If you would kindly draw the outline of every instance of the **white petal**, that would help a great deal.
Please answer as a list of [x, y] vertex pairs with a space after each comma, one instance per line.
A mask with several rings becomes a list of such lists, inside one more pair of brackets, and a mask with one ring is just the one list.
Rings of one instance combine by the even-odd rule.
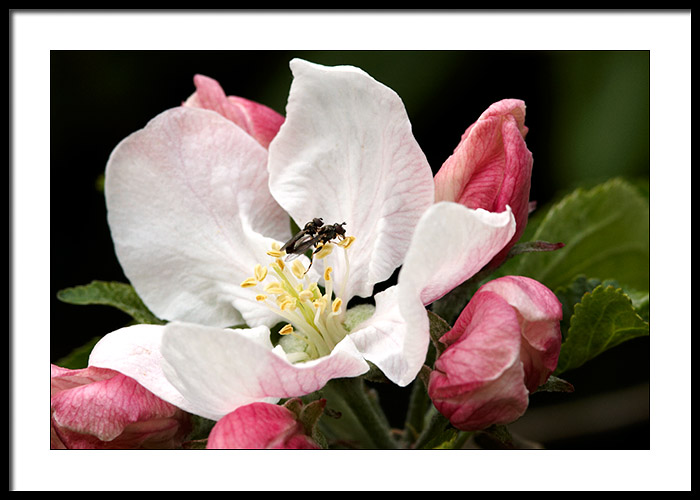
[[[430, 166], [412, 134], [411, 127], [404, 105], [396, 93], [357, 68], [346, 66], [326, 67], [296, 59], [290, 64], [294, 77], [287, 106], [285, 122], [270, 146], [269, 167], [271, 192], [285, 210], [302, 226], [315, 217], [322, 217], [327, 224], [346, 222], [346, 233], [357, 238], [350, 250], [351, 263], [350, 280], [342, 298], [346, 300], [355, 295], [370, 296], [374, 284], [386, 280], [402, 262], [418, 218], [433, 203], [434, 188]], [[339, 277], [344, 275], [345, 261], [341, 251], [336, 251], [328, 259]]]
[[164, 327], [159, 325], [149, 325], [141, 324], [120, 329], [110, 333], [103, 337], [93, 348], [90, 355], [88, 365], [103, 368], [112, 369], [132, 378], [147, 389], [162, 399], [186, 411], [190, 412], [195, 409], [167, 379], [161, 366], [162, 358], [160, 347]]
[[258, 401], [275, 401], [279, 398], [301, 396], [322, 388], [329, 379], [339, 377], [355, 377], [368, 370], [368, 366], [348, 337], [340, 342], [329, 356], [303, 363], [293, 364], [273, 350], [269, 338], [269, 330], [263, 327], [247, 330], [222, 329], [175, 322], [166, 325], [162, 348], [165, 360], [164, 371], [168, 378], [196, 409], [194, 413], [212, 419], [217, 420], [240, 406]]
[[428, 329], [427, 313], [417, 294], [407, 296], [402, 308], [398, 300], [399, 287], [393, 286], [375, 295], [376, 311], [370, 319], [359, 325], [350, 336], [360, 352], [380, 369], [391, 381], [400, 386], [405, 386], [415, 378], [424, 362], [428, 347], [429, 337], [423, 333]]
[[105, 187], [109, 223], [117, 255], [126, 275], [148, 307], [159, 317], [170, 320], [185, 320], [217, 326], [240, 324], [243, 318], [250, 325], [273, 324], [270, 312], [255, 303], [253, 290], [239, 287], [241, 282], [252, 274], [253, 266], [264, 259], [272, 238], [282, 240], [289, 236], [288, 217], [271, 196], [267, 187], [266, 150], [234, 124], [212, 111], [182, 107], [166, 111], [149, 122], [145, 128], [129, 136], [115, 148], [107, 164]]
[[424, 305], [430, 304], [475, 274], [486, 264], [508, 243], [515, 231], [515, 220], [510, 208], [500, 213], [493, 213], [480, 209], [471, 209], [459, 204], [450, 202], [440, 202], [432, 206], [425, 213], [419, 222], [398, 279], [398, 286], [407, 290], [417, 290]]
[[403, 386], [412, 381], [418, 373], [425, 360], [429, 343], [429, 321], [425, 306], [445, 294], [481, 269], [510, 239], [515, 230], [515, 222], [510, 210], [500, 213], [491, 213], [481, 210], [472, 210], [456, 203], [443, 202], [430, 206], [419, 222], [396, 285], [375, 296], [376, 312], [370, 319], [357, 327], [351, 336], [359, 351], [397, 385]]

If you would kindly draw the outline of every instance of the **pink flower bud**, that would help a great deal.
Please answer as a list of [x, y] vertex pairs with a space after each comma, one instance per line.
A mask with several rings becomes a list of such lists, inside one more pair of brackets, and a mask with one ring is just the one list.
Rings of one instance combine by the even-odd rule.
[[497, 265], [504, 259], [510, 247], [518, 241], [527, 224], [531, 175], [533, 160], [524, 139], [529, 129], [524, 125], [525, 113], [525, 102], [515, 99], [505, 99], [492, 104], [465, 132], [453, 153], [444, 163], [435, 176], [435, 201], [453, 201], [474, 209], [481, 208], [491, 212], [503, 212], [507, 204], [511, 207], [516, 221], [516, 232], [511, 240], [492, 262]]
[[266, 106], [244, 98], [235, 96], [226, 96], [225, 92], [217, 81], [204, 75], [195, 75], [194, 80], [196, 91], [182, 105], [213, 110], [235, 123], [266, 148], [277, 133], [284, 120], [283, 116]]
[[157, 397], [134, 380], [114, 370], [92, 367], [75, 370], [60, 367], [51, 364], [51, 448], [61, 449], [170, 449], [179, 447], [191, 429], [190, 415]]
[[533, 392], [547, 380], [557, 365], [561, 344], [560, 322], [562, 318], [562, 308], [561, 304], [552, 291], [534, 279], [520, 276], [506, 276], [491, 281], [482, 286], [481, 290], [495, 292], [510, 304], [517, 312], [522, 338], [520, 357], [523, 364], [525, 375], [525, 384], [529, 392]]
[[497, 424], [508, 424], [520, 417], [528, 407], [528, 395], [546, 380], [556, 366], [561, 342], [559, 323], [561, 319], [561, 305], [551, 291], [536, 281], [526, 277], [507, 276], [492, 281], [481, 287], [472, 298], [457, 320], [453, 328], [439, 340], [448, 347], [438, 358], [429, 379], [428, 392], [436, 407], [456, 427], [462, 430], [478, 430]]
[[[217, 422], [210, 433], [207, 443], [207, 449], [321, 449], [319, 445], [311, 436], [311, 431], [309, 427], [304, 425], [299, 413], [303, 413], [301, 401], [297, 399], [292, 399], [290, 404], [283, 406], [261, 402], [254, 403], [240, 407], [225, 416]], [[322, 411], [326, 400], [320, 400], [316, 406]], [[321, 414], [317, 414], [312, 420], [316, 420]]]

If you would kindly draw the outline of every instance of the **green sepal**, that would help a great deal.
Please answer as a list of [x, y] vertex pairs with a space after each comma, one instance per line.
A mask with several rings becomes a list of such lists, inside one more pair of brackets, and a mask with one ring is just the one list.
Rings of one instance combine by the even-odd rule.
[[536, 389], [532, 394], [539, 392], [565, 392], [570, 393], [575, 391], [574, 386], [567, 381], [555, 376], [551, 375], [546, 382]]
[[93, 338], [83, 345], [72, 350], [70, 353], [56, 361], [54, 364], [61, 367], [71, 369], [81, 369], [87, 367], [90, 353], [95, 345], [102, 337], [98, 336]]
[[429, 325], [429, 332], [432, 343], [435, 348], [438, 357], [446, 348], [445, 344], [440, 342], [440, 338], [446, 333], [452, 329], [452, 326], [444, 319], [437, 314], [431, 311], [428, 311]]
[[206, 440], [210, 433], [216, 423], [216, 421], [199, 416], [194, 414], [190, 414], [190, 418], [192, 429], [186, 441], [203, 441], [206, 445]]

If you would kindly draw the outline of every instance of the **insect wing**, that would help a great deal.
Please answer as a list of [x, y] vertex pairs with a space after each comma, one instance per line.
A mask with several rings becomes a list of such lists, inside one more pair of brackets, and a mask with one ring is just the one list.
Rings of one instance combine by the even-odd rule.
[[303, 231], [299, 231], [286, 242], [281, 248], [281, 250], [286, 252], [287, 253], [291, 253], [296, 243], [301, 237], [306, 235], [307, 234]]
[[315, 245], [316, 239], [313, 235], [301, 233], [297, 239], [293, 238], [294, 241], [290, 241], [290, 243], [286, 244], [284, 248], [287, 254], [284, 261], [290, 261], [305, 253]]

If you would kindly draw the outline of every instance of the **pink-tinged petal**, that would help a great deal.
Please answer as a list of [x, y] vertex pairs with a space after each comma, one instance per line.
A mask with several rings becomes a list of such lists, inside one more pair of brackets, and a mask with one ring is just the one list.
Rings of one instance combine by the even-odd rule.
[[215, 425], [209, 435], [207, 442], [207, 449], [320, 449], [320, 447], [310, 436], [306, 435], [304, 427], [293, 412], [284, 407], [273, 404], [260, 402], [240, 407], [222, 418]]
[[176, 388], [166, 378], [162, 368], [161, 342], [163, 333], [163, 326], [142, 324], [119, 329], [104, 336], [92, 349], [88, 363], [89, 367], [103, 368], [119, 372], [135, 380], [141, 385], [162, 399], [190, 413], [194, 409]]
[[528, 129], [524, 124], [525, 114], [525, 103], [516, 99], [505, 99], [490, 106], [473, 125], [466, 130], [453, 154], [445, 162], [435, 176], [435, 201], [453, 201], [471, 208], [481, 208], [493, 212], [501, 212], [509, 205], [515, 215], [517, 229], [509, 245], [496, 257], [495, 261], [502, 261], [510, 247], [519, 239], [527, 224], [531, 175], [533, 161], [524, 139]]
[[354, 329], [351, 337], [364, 357], [372, 362], [393, 382], [400, 386], [406, 385], [414, 379], [424, 362], [429, 343], [429, 323], [425, 306], [445, 294], [481, 269], [510, 239], [515, 229], [513, 217], [509, 210], [502, 213], [491, 213], [481, 210], [472, 210], [455, 203], [442, 202], [431, 206], [420, 219], [396, 285], [375, 296], [376, 310], [372, 317]]
[[427, 334], [428, 322], [424, 306], [415, 294], [410, 295], [404, 304], [399, 303], [399, 287], [393, 286], [375, 295], [376, 310], [372, 317], [356, 327], [350, 336], [358, 349], [366, 359], [376, 365], [391, 381], [399, 386], [406, 386], [414, 379], [424, 362], [428, 347], [429, 338]]
[[[343, 299], [371, 295], [374, 284], [386, 280], [403, 260], [416, 224], [420, 216], [433, 202], [434, 189], [431, 170], [425, 156], [412, 134], [411, 126], [404, 105], [396, 93], [357, 68], [346, 66], [326, 67], [296, 59], [289, 63], [294, 75], [286, 111], [286, 120], [270, 146], [270, 187], [272, 194], [301, 227], [315, 217], [322, 217], [326, 223], [346, 223], [346, 233], [358, 238], [349, 250], [351, 270]], [[346, 268], [343, 252], [334, 252], [328, 259], [337, 276], [343, 276]]]
[[562, 306], [554, 293], [545, 286], [533, 279], [520, 276], [506, 276], [491, 281], [482, 286], [480, 290], [490, 291], [498, 294], [512, 306], [517, 312], [523, 338], [520, 355], [524, 365], [525, 377], [525, 384], [531, 393], [545, 382], [557, 366], [561, 345], [560, 322], [562, 318]]
[[52, 366], [52, 391], [51, 404], [52, 446], [75, 449], [134, 448], [172, 448], [180, 445], [190, 429], [189, 417], [176, 407], [160, 399], [131, 378], [112, 370], [94, 367], [77, 370], [54, 371]]
[[440, 340], [449, 346], [438, 358], [430, 375], [428, 392], [436, 407], [456, 427], [463, 430], [473, 430], [482, 429], [494, 424], [504, 424], [514, 421], [524, 413], [528, 404], [528, 392], [523, 383], [524, 372], [520, 358], [520, 328], [515, 310], [504, 300], [495, 293], [485, 292], [474, 296], [460, 316], [453, 329]]
[[162, 345], [162, 351], [165, 361], [163, 368], [170, 381], [194, 408], [192, 412], [204, 417], [217, 420], [241, 406], [259, 401], [274, 402], [279, 398], [295, 397], [308, 394], [323, 387], [332, 378], [357, 376], [367, 371], [369, 367], [348, 337], [342, 340], [329, 355], [315, 360], [293, 364], [288, 361], [279, 347], [273, 349], [269, 339], [269, 330], [264, 327], [253, 329], [222, 329], [176, 322], [166, 324]]
[[195, 75], [194, 80], [196, 91], [185, 101], [184, 105], [212, 110], [218, 113], [233, 122], [258, 141], [263, 147], [268, 148], [271, 141], [277, 133], [285, 118], [265, 105], [237, 96], [227, 96], [217, 81], [204, 75]]
[[109, 223], [117, 255], [126, 275], [148, 307], [159, 317], [170, 320], [185, 320], [217, 326], [229, 326], [246, 322], [251, 325], [274, 323], [273, 314], [256, 303], [254, 290], [240, 288], [240, 283], [251, 275], [254, 265], [263, 260], [272, 240], [285, 240], [289, 235], [288, 217], [270, 195], [267, 185], [267, 151], [238, 127], [215, 112], [180, 106], [164, 112], [149, 122], [146, 127], [123, 140], [111, 154], [106, 170], [105, 189]]
[[431, 206], [420, 219], [399, 277], [399, 286], [403, 288], [417, 290], [424, 305], [430, 304], [475, 274], [497, 254], [511, 238], [515, 231], [515, 220], [509, 208], [500, 213], [492, 213], [480, 209], [474, 210], [455, 203], [441, 202]]

